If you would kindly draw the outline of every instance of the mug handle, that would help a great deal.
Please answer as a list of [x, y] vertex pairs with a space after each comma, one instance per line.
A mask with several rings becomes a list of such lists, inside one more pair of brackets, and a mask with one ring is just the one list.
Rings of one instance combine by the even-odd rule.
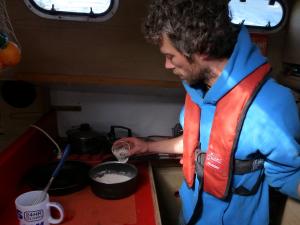
[[50, 207], [56, 208], [59, 212], [60, 215], [58, 219], [53, 218], [50, 214], [49, 217], [48, 222], [51, 224], [58, 224], [62, 222], [64, 218], [64, 210], [61, 204], [60, 204], [56, 202], [51, 202], [47, 203], [47, 208], [48, 206], [50, 210]]

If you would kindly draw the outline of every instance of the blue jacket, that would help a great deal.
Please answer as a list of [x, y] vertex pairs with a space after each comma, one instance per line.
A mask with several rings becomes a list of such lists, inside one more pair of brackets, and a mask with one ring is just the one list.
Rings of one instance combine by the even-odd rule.
[[[249, 196], [244, 196], [233, 194], [231, 198], [227, 201], [220, 200], [207, 193], [202, 193], [203, 205], [203, 209], [201, 217], [196, 225], [216, 225], [220, 224], [227, 225], [265, 225], [269, 224], [269, 198], [268, 191], [269, 185], [276, 188], [281, 192], [295, 198], [300, 198], [297, 194], [297, 187], [300, 182], [300, 128], [299, 115], [294, 98], [290, 90], [280, 85], [270, 78], [265, 83], [255, 98], [248, 111], [242, 128], [235, 155], [235, 159], [250, 159], [250, 155], [258, 151], [266, 157], [264, 168], [265, 177], [256, 194]], [[206, 94], [201, 88], [193, 87], [184, 82], [183, 83], [186, 90], [190, 95], [193, 101], [201, 107], [200, 134], [201, 150], [205, 152], [207, 148], [213, 119], [217, 101], [244, 78], [257, 68], [266, 62], [266, 58], [261, 55], [260, 51], [251, 41], [250, 37], [246, 28], [242, 27], [236, 44], [234, 50], [225, 67], [221, 75]], [[187, 223], [193, 212], [198, 196], [198, 190], [199, 182], [196, 178], [194, 188], [189, 188], [184, 181], [180, 190], [180, 194], [182, 202], [182, 211], [185, 222]], [[233, 180], [233, 186], [236, 187], [242, 186], [251, 189], [257, 180], [261, 170], [243, 175], [234, 175]], [[180, 121], [183, 126], [184, 116], [184, 109], [180, 116]]]

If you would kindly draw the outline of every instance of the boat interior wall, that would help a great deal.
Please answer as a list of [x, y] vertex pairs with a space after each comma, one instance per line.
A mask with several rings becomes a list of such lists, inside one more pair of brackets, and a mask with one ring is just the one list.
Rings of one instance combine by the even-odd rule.
[[147, 93], [140, 91], [136, 91], [130, 90], [125, 87], [118, 91], [113, 92], [109, 89], [100, 92], [90, 90], [86, 92], [81, 91], [54, 89], [51, 90], [51, 103], [55, 106], [77, 106], [81, 110], [74, 111], [61, 109], [57, 112], [58, 128], [59, 136], [66, 137], [66, 131], [73, 126], [78, 126], [82, 123], [90, 123], [97, 130], [103, 132], [108, 132], [111, 125], [118, 125], [131, 128], [134, 136], [172, 136], [172, 129], [178, 121], [181, 108], [184, 101], [184, 93], [175, 92], [173, 88], [168, 90], [152, 90]]
[[42, 117], [49, 110], [50, 102], [49, 90], [47, 88], [34, 86], [35, 95], [31, 95], [25, 94], [28, 90], [26, 87], [26, 83], [6, 83], [10, 81], [0, 81], [0, 147], [0, 151], [4, 149], [16, 139], [20, 135], [26, 130], [28, 129], [29, 125], [34, 123]]
[[300, 22], [299, 24], [300, 18], [300, 0], [295, 0], [292, 9], [291, 7], [290, 17], [289, 21], [287, 34], [286, 38], [284, 51], [283, 56], [283, 61], [289, 63], [296, 64], [300, 64], [300, 54], [299, 56], [300, 48]]
[[[8, 11], [16, 34], [22, 46], [22, 59], [20, 64], [14, 68], [14, 74], [17, 79], [33, 80], [39, 82], [63, 83], [82, 84], [100, 84], [99, 78], [116, 78], [126, 85], [126, 79], [154, 80], [178, 82], [178, 79], [169, 72], [164, 69], [164, 60], [157, 47], [149, 44], [144, 39], [141, 30], [141, 23], [146, 12], [147, 1], [134, 0], [128, 1], [120, 1], [118, 10], [112, 18], [104, 22], [82, 22], [49, 20], [38, 16], [30, 11], [26, 6], [23, 1], [15, 0], [7, 1]], [[282, 69], [281, 64], [284, 38], [284, 30], [278, 33], [268, 34], [268, 55], [270, 60], [273, 65], [274, 76], [278, 75]], [[159, 83], [158, 85], [168, 85], [165, 83]], [[178, 88], [178, 85], [171, 85]], [[114, 84], [111, 80], [109, 84]]]
[[270, 34], [268, 36], [267, 51], [267, 55], [268, 59], [272, 66], [272, 77], [273, 75], [275, 79], [276, 78], [280, 76], [283, 68], [282, 63], [282, 53], [285, 40], [284, 41], [285, 35], [285, 28], [284, 28], [276, 33]]
[[[65, 131], [70, 124], [74, 125], [77, 120], [75, 117], [79, 115], [83, 118], [93, 118], [93, 122], [106, 129], [110, 122], [116, 118], [126, 121], [132, 120], [133, 110], [138, 107], [133, 107], [132, 102], [126, 98], [122, 98], [123, 93], [130, 93], [137, 103], [141, 110], [141, 116], [136, 116], [135, 124], [125, 124], [136, 130], [138, 134], [149, 135], [156, 129], [159, 134], [169, 134], [172, 123], [176, 121], [179, 113], [183, 91], [174, 94], [174, 91], [165, 92], [165, 88], [172, 88], [177, 91], [182, 89], [178, 79], [172, 74], [164, 69], [164, 59], [157, 47], [146, 43], [141, 32], [141, 24], [146, 12], [148, 0], [120, 1], [118, 10], [112, 18], [104, 22], [88, 22], [49, 20], [38, 16], [30, 11], [21, 0], [9, 0], [6, 5], [13, 26], [22, 48], [22, 59], [19, 65], [8, 71], [8, 78], [25, 80], [36, 83], [40, 88], [44, 83], [51, 84], [50, 88], [51, 104], [67, 108], [75, 98], [74, 105], [82, 108], [82, 112], [59, 111], [58, 115], [60, 135], [64, 135]], [[285, 41], [286, 28], [276, 33], [268, 34], [267, 55], [273, 67], [273, 75], [278, 77], [282, 70], [282, 54]], [[150, 111], [151, 107], [158, 109], [161, 117], [166, 118], [166, 122], [158, 125], [153, 118], [146, 121], [142, 115]], [[129, 108], [123, 115], [110, 112], [113, 104], [120, 104]], [[163, 105], [163, 98], [173, 98], [172, 112]], [[82, 92], [89, 94], [89, 98], [83, 97]], [[147, 129], [139, 124], [150, 124]], [[105, 113], [99, 112], [105, 108]], [[95, 110], [90, 107], [92, 104]]]
[[[15, 69], [16, 73], [44, 74], [63, 75], [92, 75], [108, 77], [139, 79], [176, 81], [177, 79], [164, 70], [163, 59], [156, 46], [152, 46], [145, 42], [141, 30], [141, 22], [145, 14], [147, 2], [138, 0], [124, 1], [120, 1], [118, 9], [116, 13], [110, 20], [103, 22], [82, 22], [49, 20], [40, 17], [31, 12], [26, 6], [23, 1], [17, 0], [9, 0], [7, 4], [9, 14], [17, 36], [21, 43], [22, 47], [22, 61]], [[80, 80], [84, 83], [84, 79]]]

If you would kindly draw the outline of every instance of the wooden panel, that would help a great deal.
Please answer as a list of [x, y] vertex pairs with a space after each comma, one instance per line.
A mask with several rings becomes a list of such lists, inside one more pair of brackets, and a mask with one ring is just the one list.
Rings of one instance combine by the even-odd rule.
[[147, 43], [144, 39], [141, 30], [141, 23], [146, 11], [146, 1], [135, 0], [127, 1], [120, 1], [119, 8], [114, 16], [109, 20], [105, 22], [92, 22], [94, 23], [83, 22], [48, 20], [40, 17], [32, 13], [26, 6], [23, 1], [16, 0], [12, 0], [7, 3], [9, 12], [17, 37], [21, 43], [22, 51], [22, 59], [20, 64], [16, 68], [16, 72], [76, 75], [83, 75], [108, 76], [124, 78], [145, 79], [176, 81], [176, 77], [172, 75], [164, 69], [164, 60], [157, 46], [153, 46]]
[[54, 74], [32, 73], [15, 73], [11, 74], [2, 76], [0, 74], [0, 79], [13, 79], [33, 82], [36, 83], [57, 84], [70, 85], [81, 85], [79, 84], [88, 85], [112, 85], [117, 86], [121, 85], [132, 86], [161, 87], [172, 88], [177, 88], [182, 87], [181, 82], [177, 81], [156, 80], [144, 79], [125, 78], [119, 77], [113, 77], [97, 75], [78, 75]]

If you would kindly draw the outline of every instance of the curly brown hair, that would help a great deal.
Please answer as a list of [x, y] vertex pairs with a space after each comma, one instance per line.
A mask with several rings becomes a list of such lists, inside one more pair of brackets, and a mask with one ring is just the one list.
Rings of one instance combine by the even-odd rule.
[[149, 7], [149, 12], [143, 24], [143, 31], [146, 39], [152, 43], [156, 44], [160, 44], [161, 38], [163, 33], [166, 33], [172, 42], [175, 48], [177, 49], [189, 58], [195, 53], [206, 54], [211, 58], [218, 59], [230, 57], [236, 42], [238, 30], [230, 21], [228, 6], [228, 0], [153, 0]]

